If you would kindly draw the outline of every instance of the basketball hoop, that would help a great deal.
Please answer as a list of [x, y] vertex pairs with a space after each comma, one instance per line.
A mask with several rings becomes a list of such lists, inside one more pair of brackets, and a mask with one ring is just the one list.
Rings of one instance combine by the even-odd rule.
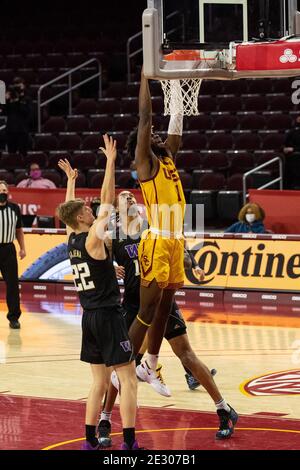
[[202, 79], [196, 79], [181, 79], [161, 80], [161, 83], [164, 95], [164, 115], [179, 114], [188, 116], [197, 115], [199, 114], [198, 107], [198, 97]]
[[[180, 114], [188, 116], [199, 114], [198, 107], [198, 98], [200, 87], [202, 82], [202, 78], [180, 78], [176, 79], [161, 80], [160, 79], [164, 95], [164, 115], [176, 114]], [[179, 60], [184, 68], [192, 70], [196, 69], [209, 70], [214, 68], [218, 62], [218, 57], [217, 53], [207, 52], [200, 50], [175, 50], [171, 53], [163, 56], [164, 66], [164, 70], [172, 70], [175, 66], [176, 68]]]

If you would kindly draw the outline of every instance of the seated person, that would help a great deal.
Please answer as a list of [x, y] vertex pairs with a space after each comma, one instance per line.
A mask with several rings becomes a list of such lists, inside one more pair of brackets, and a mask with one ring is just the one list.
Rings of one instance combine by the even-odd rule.
[[39, 165], [37, 163], [33, 163], [30, 165], [29, 172], [29, 178], [26, 178], [20, 182], [17, 186], [19, 188], [28, 188], [49, 189], [55, 189], [56, 185], [50, 180], [42, 177], [42, 172]]
[[131, 176], [126, 186], [127, 186], [128, 189], [139, 189], [140, 187], [139, 180], [138, 182], [138, 177], [136, 169], [136, 165], [134, 161], [130, 164]]
[[267, 233], [263, 221], [265, 217], [265, 213], [263, 209], [259, 205], [255, 203], [249, 203], [244, 205], [240, 211], [238, 216], [239, 222], [235, 223], [225, 230], [225, 233]]

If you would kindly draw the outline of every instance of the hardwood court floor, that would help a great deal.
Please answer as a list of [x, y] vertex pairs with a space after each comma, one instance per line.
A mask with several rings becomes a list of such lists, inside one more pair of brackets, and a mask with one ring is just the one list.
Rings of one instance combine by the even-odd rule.
[[[261, 306], [252, 304], [246, 313], [242, 308], [204, 305], [200, 308], [195, 304], [186, 302], [182, 311], [188, 322], [188, 330], [190, 341], [197, 354], [209, 367], [217, 369], [216, 381], [225, 398], [241, 415], [233, 438], [225, 442], [215, 442], [214, 435], [218, 424], [213, 403], [202, 387], [192, 392], [187, 387], [182, 366], [171, 350], [167, 342], [163, 342], [160, 361], [163, 365], [163, 375], [172, 392], [172, 398], [161, 397], [146, 383], [139, 384], [139, 406], [137, 429], [141, 434], [139, 438], [142, 444], [151, 449], [300, 449], [300, 333], [298, 317], [292, 316], [284, 309], [277, 308], [276, 315], [261, 311]], [[84, 407], [91, 380], [89, 366], [79, 361], [81, 333], [80, 325], [81, 317], [78, 305], [44, 301], [39, 303], [29, 301], [23, 303], [23, 315], [21, 319], [22, 330], [10, 330], [5, 315], [5, 305], [1, 302], [0, 329], [0, 449], [40, 449], [44, 448], [67, 449], [80, 448], [84, 430]], [[119, 413], [117, 408], [113, 416], [113, 432], [121, 432]], [[114, 448], [118, 448], [121, 438], [119, 434], [114, 437]]]

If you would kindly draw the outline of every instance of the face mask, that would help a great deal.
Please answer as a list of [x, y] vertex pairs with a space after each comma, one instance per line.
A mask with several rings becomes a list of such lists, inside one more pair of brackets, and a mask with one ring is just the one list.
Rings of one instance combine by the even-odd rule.
[[252, 223], [256, 220], [255, 214], [246, 214], [245, 219], [246, 217], [247, 222], [251, 224]]
[[42, 174], [41, 170], [31, 170], [30, 172], [30, 176], [33, 180], [38, 179], [41, 177], [41, 172]]
[[138, 178], [137, 171], [135, 170], [133, 171], [131, 171], [131, 175], [134, 180], [138, 180]]
[[1, 193], [0, 196], [0, 203], [4, 203], [7, 202], [8, 196], [9, 195], [5, 193]]

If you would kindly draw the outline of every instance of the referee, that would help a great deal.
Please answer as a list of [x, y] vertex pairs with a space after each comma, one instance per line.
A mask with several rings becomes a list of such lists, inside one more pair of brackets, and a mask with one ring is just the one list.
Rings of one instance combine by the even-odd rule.
[[0, 181], [0, 271], [6, 284], [7, 292], [6, 298], [8, 309], [7, 317], [9, 321], [10, 328], [17, 329], [21, 328], [18, 320], [21, 314], [20, 305], [17, 259], [15, 246], [13, 242], [16, 237], [20, 247], [19, 255], [21, 260], [26, 256], [23, 230], [20, 210], [17, 204], [8, 202], [8, 196], [9, 192], [7, 183], [4, 181]]

